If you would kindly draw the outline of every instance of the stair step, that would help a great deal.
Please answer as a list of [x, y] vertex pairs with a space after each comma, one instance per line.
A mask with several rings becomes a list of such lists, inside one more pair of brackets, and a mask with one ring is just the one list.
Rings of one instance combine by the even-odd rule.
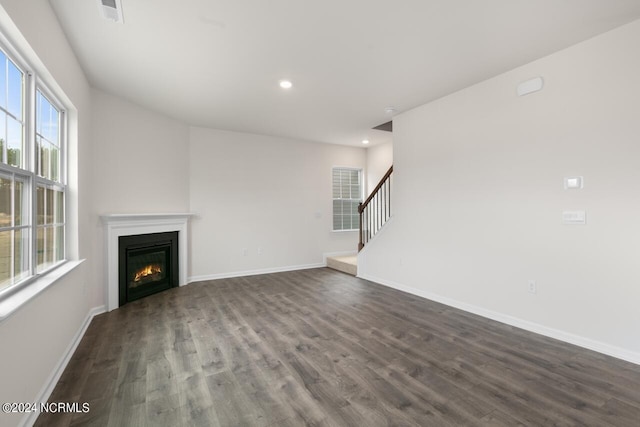
[[357, 258], [356, 254], [351, 256], [331, 257], [327, 257], [327, 267], [355, 276], [357, 275]]

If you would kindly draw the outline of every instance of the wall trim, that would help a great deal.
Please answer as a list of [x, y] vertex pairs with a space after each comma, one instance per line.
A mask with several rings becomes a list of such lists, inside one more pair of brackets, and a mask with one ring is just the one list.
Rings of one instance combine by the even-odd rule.
[[220, 273], [208, 275], [192, 276], [188, 278], [188, 283], [221, 279], [267, 274], [292, 271], [310, 269], [326, 267], [326, 259], [324, 263], [319, 263], [299, 265], [278, 267], [241, 271], [224, 273]]
[[[47, 402], [71, 358], [76, 350], [92, 320], [95, 316], [106, 312], [106, 306], [103, 305], [90, 309], [82, 324], [54, 369], [33, 402], [40, 403]], [[26, 413], [19, 424], [20, 427], [25, 426], [32, 426], [40, 414], [37, 410], [33, 412]]]
[[635, 352], [588, 338], [545, 326], [539, 324], [463, 302], [453, 299], [388, 280], [383, 279], [367, 274], [357, 274], [359, 278], [408, 293], [493, 320], [512, 326], [555, 339], [632, 363], [640, 365], [640, 353]]

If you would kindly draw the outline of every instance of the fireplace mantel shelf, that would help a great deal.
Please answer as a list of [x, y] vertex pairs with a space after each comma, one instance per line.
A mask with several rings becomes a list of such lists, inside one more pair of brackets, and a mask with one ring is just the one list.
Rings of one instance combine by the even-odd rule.
[[106, 214], [100, 216], [105, 226], [106, 240], [106, 253], [107, 275], [106, 292], [107, 310], [110, 311], [119, 307], [118, 296], [119, 289], [118, 280], [118, 240], [120, 236], [178, 231], [179, 235], [178, 247], [179, 257], [179, 286], [187, 285], [188, 251], [188, 221], [196, 215], [192, 213], [159, 213], [155, 214]]
[[128, 213], [130, 214], [107, 214], [101, 215], [102, 221], [106, 223], [112, 222], [127, 221], [161, 220], [162, 219], [187, 219], [196, 215], [197, 214], [191, 213], [138, 213], [134, 214]]

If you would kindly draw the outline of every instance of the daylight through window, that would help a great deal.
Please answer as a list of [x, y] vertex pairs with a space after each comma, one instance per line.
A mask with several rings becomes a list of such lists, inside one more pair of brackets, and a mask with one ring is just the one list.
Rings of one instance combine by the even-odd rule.
[[65, 260], [65, 197], [66, 193], [64, 155], [64, 114], [60, 104], [51, 97], [44, 86], [8, 53], [6, 49], [0, 47], [0, 296], [15, 285], [28, 282], [29, 278], [46, 271]]
[[350, 168], [333, 168], [333, 231], [355, 230], [359, 230], [359, 219], [358, 206], [362, 199], [362, 189], [361, 170]]

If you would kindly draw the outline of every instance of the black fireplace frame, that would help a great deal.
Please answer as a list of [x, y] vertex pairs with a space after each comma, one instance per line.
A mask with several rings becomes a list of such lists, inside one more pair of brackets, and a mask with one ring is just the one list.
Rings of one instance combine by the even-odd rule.
[[[154, 233], [135, 235], [119, 236], [118, 265], [119, 289], [119, 306], [122, 306], [129, 302], [175, 287], [179, 287], [178, 231], [172, 232]], [[138, 252], [146, 250], [164, 250], [168, 251], [169, 255], [169, 259], [166, 266], [168, 271], [166, 272], [165, 279], [139, 291], [131, 292], [128, 285], [127, 270], [127, 261], [129, 252]]]

